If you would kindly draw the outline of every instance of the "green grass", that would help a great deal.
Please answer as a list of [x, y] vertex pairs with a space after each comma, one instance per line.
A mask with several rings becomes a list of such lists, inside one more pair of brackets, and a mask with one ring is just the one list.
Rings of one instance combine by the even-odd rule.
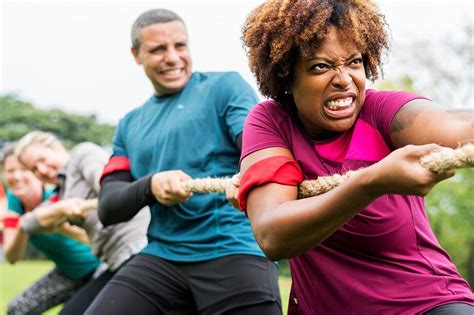
[[279, 282], [281, 298], [282, 304], [283, 314], [287, 313], [288, 306], [289, 296], [291, 285], [291, 278], [289, 277], [280, 276], [279, 278]]
[[[49, 261], [37, 260], [30, 260], [28, 261], [21, 261], [13, 265], [5, 263], [0, 265], [0, 314], [5, 314], [7, 305], [10, 300], [25, 289], [37, 279], [53, 268], [53, 264]], [[280, 277], [279, 281], [284, 314], [286, 314], [291, 283], [291, 279], [288, 277]], [[50, 315], [57, 314], [61, 308], [59, 306], [52, 309], [45, 314]]]
[[[23, 261], [17, 262], [14, 266], [7, 263], [0, 264], [0, 314], [5, 314], [7, 305], [9, 301], [46, 273], [52, 269], [54, 265], [50, 261], [36, 260], [31, 260], [27, 261]], [[49, 315], [56, 314], [60, 311], [60, 306], [58, 306], [45, 313]]]

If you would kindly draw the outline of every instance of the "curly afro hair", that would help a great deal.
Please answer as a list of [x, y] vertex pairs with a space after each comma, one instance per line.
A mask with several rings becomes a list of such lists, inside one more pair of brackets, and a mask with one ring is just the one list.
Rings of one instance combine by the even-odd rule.
[[352, 40], [362, 53], [366, 77], [372, 80], [377, 79], [382, 71], [382, 54], [389, 49], [388, 30], [384, 15], [380, 14], [375, 4], [369, 0], [269, 0], [253, 10], [246, 20], [242, 32], [242, 40], [247, 49], [250, 69], [256, 77], [261, 93], [284, 104], [288, 104], [292, 99], [291, 95], [286, 95], [284, 91], [290, 88], [292, 80], [292, 73], [298, 53], [305, 57], [310, 55], [311, 51], [318, 47], [327, 35], [331, 28], [338, 28], [345, 36], [345, 40]]

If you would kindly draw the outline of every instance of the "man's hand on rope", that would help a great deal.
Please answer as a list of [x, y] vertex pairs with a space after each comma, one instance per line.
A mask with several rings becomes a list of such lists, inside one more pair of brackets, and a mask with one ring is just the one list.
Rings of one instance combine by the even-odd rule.
[[240, 210], [239, 204], [237, 199], [238, 195], [240, 180], [240, 173], [238, 173], [234, 175], [233, 176], [226, 187], [226, 197], [227, 199], [233, 207], [239, 210]]
[[192, 193], [186, 191], [181, 183], [191, 180], [191, 177], [182, 171], [180, 170], [171, 170], [157, 173], [153, 175], [151, 183], [152, 192], [155, 197], [157, 201], [166, 206], [171, 206], [179, 203], [186, 202], [192, 194]]

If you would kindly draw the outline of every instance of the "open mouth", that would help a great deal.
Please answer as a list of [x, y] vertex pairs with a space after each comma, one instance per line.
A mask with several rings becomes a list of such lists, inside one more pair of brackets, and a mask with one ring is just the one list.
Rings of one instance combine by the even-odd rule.
[[181, 72], [181, 68], [176, 68], [178, 69], [172, 69], [160, 71], [161, 74], [168, 75], [176, 75], [180, 73]]
[[350, 107], [353, 102], [354, 98], [352, 97], [348, 97], [343, 99], [338, 99], [329, 101], [324, 104], [326, 108], [330, 109], [332, 111], [338, 111], [346, 109]]

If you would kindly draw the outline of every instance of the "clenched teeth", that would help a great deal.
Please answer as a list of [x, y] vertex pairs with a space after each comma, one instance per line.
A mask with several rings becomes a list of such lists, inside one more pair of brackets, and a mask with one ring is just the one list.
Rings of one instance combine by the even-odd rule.
[[351, 97], [347, 97], [349, 98], [334, 100], [326, 102], [325, 106], [332, 110], [338, 110], [348, 106], [352, 104], [353, 100], [353, 98]]

